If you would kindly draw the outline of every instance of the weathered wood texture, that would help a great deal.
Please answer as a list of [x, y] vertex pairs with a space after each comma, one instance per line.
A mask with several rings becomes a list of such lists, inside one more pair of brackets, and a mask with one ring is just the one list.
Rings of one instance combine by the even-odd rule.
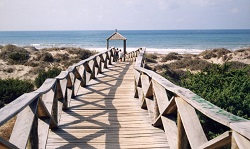
[[128, 62], [126, 63], [118, 63], [111, 66], [102, 73], [97, 75], [96, 79], [90, 81], [88, 86], [84, 88], [80, 86], [78, 93], [75, 98], [71, 100], [71, 106], [68, 111], [63, 112], [61, 122], [60, 120], [59, 128], [50, 130], [46, 148], [122, 148], [169, 148], [168, 143], [163, 130], [156, 128], [152, 126], [147, 112], [139, 107], [138, 100], [134, 98], [134, 87], [133, 80], [134, 82], [133, 65]]
[[90, 57], [87, 59], [81, 61], [73, 66], [69, 67], [67, 71], [62, 71], [58, 76], [54, 78], [50, 78], [45, 81], [40, 88], [30, 93], [24, 94], [15, 100], [11, 103], [0, 109], [0, 126], [2, 125], [12, 118], [16, 116], [17, 117], [10, 139], [5, 140], [0, 137], [0, 147], [11, 148], [45, 148], [47, 138], [49, 130], [49, 128], [57, 128], [60, 122], [61, 117], [62, 109], [67, 110], [70, 106], [71, 98], [74, 98], [78, 93], [80, 86], [87, 86], [90, 80], [95, 78], [99, 74], [103, 72], [103, 68], [108, 68], [109, 65], [112, 65], [113, 60], [113, 55], [114, 47], [108, 50]]
[[[178, 86], [172, 83], [155, 72], [143, 68], [145, 64], [144, 58], [145, 48], [143, 48], [135, 55], [138, 55], [135, 65], [135, 92], [134, 96], [141, 102], [141, 107], [147, 110], [154, 126], [163, 128], [167, 137], [171, 149], [182, 148], [184, 149], [189, 148], [220, 148], [229, 145], [233, 148], [240, 148], [244, 149], [250, 147], [250, 121], [234, 115], [223, 110], [202, 98], [187, 89]], [[211, 140], [207, 140], [206, 135], [202, 127], [199, 119], [196, 113], [197, 109], [206, 116], [231, 129], [231, 132], [226, 132]], [[132, 60], [134, 53], [130, 53], [128, 57]]]

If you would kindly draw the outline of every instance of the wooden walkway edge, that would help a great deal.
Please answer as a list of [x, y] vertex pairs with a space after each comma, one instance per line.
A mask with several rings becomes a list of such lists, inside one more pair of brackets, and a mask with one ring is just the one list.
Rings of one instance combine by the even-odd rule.
[[138, 99], [134, 98], [134, 75], [133, 68], [134, 64], [126, 62], [128, 63], [119, 63], [112, 65], [101, 74], [98, 74], [97, 78], [90, 81], [88, 86], [84, 88], [80, 87], [78, 94], [75, 99], [71, 100], [70, 109], [62, 113], [61, 117], [63, 117], [60, 122], [59, 128], [50, 130], [47, 142], [46, 148], [122, 148], [169, 148], [168, 142], [163, 130], [156, 128], [151, 125], [150, 119], [146, 110], [141, 109], [139, 104]]

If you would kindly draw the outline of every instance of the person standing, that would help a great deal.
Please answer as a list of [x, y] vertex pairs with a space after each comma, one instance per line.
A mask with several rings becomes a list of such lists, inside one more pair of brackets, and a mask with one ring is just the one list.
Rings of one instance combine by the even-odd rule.
[[119, 56], [119, 61], [122, 62], [123, 53], [121, 49], [120, 49], [118, 54]]

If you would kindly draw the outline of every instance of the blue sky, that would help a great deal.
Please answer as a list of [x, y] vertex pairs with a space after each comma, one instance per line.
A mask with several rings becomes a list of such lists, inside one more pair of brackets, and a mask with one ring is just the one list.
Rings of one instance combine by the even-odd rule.
[[164, 29], [168, 30], [175, 29], [250, 29], [250, 0], [0, 0], [0, 31], [33, 30], [111, 30], [115, 29], [124, 30], [145, 30], [149, 29], [156, 30]]

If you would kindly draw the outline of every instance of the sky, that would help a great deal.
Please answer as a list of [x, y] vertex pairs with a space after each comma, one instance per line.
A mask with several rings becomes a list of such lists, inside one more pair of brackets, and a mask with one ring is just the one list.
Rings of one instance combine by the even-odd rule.
[[116, 29], [121, 30], [158, 30], [193, 29], [250, 29], [250, 0], [0, 0], [0, 31], [30, 31], [34, 30], [38, 31], [42, 30], [112, 30]]

